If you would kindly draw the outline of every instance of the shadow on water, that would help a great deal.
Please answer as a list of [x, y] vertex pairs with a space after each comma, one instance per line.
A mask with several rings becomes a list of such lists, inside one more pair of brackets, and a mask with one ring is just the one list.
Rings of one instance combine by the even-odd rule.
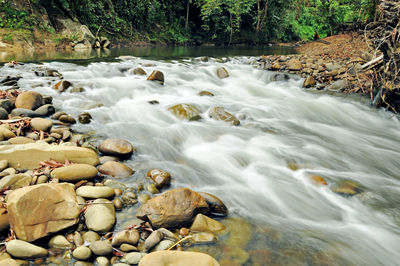
[[294, 47], [282, 46], [232, 46], [228, 47], [222, 46], [146, 46], [144, 47], [116, 48], [101, 50], [82, 50], [78, 51], [66, 50], [44, 49], [36, 50], [10, 51], [0, 51], [0, 62], [18, 61], [25, 62], [37, 62], [50, 61], [73, 62], [79, 64], [86, 64], [91, 62], [112, 61], [117, 57], [122, 56], [134, 56], [148, 59], [169, 60], [206, 56], [214, 57], [247, 56], [254, 56], [276, 54], [291, 54], [295, 53]]

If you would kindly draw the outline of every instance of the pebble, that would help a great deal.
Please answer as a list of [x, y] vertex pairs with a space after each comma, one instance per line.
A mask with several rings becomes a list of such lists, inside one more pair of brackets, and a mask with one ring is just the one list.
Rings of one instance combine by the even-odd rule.
[[85, 198], [108, 198], [113, 197], [115, 193], [113, 189], [109, 187], [105, 186], [80, 186], [76, 191], [77, 195], [82, 197]]
[[125, 230], [115, 233], [112, 240], [112, 246], [120, 246], [120, 245], [125, 243], [128, 244], [135, 245], [138, 243], [139, 239], [139, 233], [137, 230], [133, 229], [134, 230]]
[[52, 238], [51, 238], [49, 242], [49, 246], [50, 248], [63, 249], [67, 249], [72, 248], [72, 244], [62, 235], [57, 235]]
[[87, 247], [83, 246], [80, 246], [75, 249], [72, 254], [74, 258], [78, 259], [79, 260], [85, 260], [91, 257], [92, 253], [91, 249]]
[[146, 255], [148, 254], [146, 253], [134, 252], [130, 252], [132, 253], [125, 254], [122, 259], [121, 261], [127, 263], [131, 265], [135, 265], [139, 263], [142, 258]]
[[170, 185], [171, 177], [169, 173], [163, 170], [159, 169], [152, 169], [148, 171], [147, 176], [148, 177], [153, 180], [156, 184], [157, 188], [164, 188], [169, 186]]
[[101, 241], [96, 241], [91, 243], [90, 246], [89, 246], [93, 253], [99, 256], [105, 256], [111, 254], [112, 254], [113, 249], [111, 243], [108, 241], [107, 240], [103, 241], [99, 240]]
[[135, 173], [131, 168], [121, 163], [113, 161], [108, 161], [98, 167], [99, 172], [105, 175], [108, 175], [114, 177], [121, 178], [125, 178], [129, 177]]
[[125, 140], [119, 139], [108, 139], [102, 142], [101, 142], [98, 148], [101, 153], [114, 156], [121, 157], [129, 156], [130, 155], [136, 150], [131, 143]]
[[120, 198], [116, 198], [112, 201], [116, 210], [121, 210], [123, 206], [123, 204]]
[[114, 225], [116, 220], [115, 213], [115, 209], [111, 201], [104, 199], [98, 199], [93, 202], [93, 205], [90, 205], [87, 209], [84, 216], [86, 225], [88, 229], [99, 232], [109, 232]]
[[110, 264], [110, 262], [108, 258], [101, 256], [99, 257], [97, 257], [95, 261], [96, 262], [98, 266], [109, 266]]
[[57, 119], [60, 121], [65, 123], [74, 124], [76, 123], [76, 121], [72, 116], [68, 115], [62, 115]]
[[85, 242], [90, 243], [91, 243], [100, 239], [100, 235], [93, 231], [89, 231], [84, 233], [83, 233], [82, 237]]
[[153, 251], [159, 251], [166, 250], [171, 247], [171, 246], [175, 244], [175, 241], [169, 240], [162, 240], [161, 242], [156, 245], [153, 249]]

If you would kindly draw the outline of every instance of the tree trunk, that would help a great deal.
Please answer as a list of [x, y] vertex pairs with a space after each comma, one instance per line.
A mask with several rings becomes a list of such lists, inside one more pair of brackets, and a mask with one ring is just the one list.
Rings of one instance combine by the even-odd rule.
[[190, 0], [187, 0], [186, 16], [185, 25], [185, 30], [188, 31], [189, 18], [190, 4]]

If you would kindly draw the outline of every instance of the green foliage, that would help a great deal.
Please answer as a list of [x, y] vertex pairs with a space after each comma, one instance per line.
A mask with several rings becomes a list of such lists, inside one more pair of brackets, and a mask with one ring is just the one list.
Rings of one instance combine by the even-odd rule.
[[13, 37], [11, 33], [8, 34], [2, 37], [2, 40], [6, 42], [12, 42], [13, 41]]
[[28, 13], [22, 10], [19, 10], [15, 7], [8, 1], [0, 1], [0, 28], [23, 29], [30, 29], [32, 26], [33, 19], [30, 17]]

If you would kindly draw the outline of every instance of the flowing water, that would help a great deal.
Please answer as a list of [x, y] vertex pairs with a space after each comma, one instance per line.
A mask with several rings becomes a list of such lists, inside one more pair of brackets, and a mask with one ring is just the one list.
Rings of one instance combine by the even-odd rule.
[[[251, 63], [254, 58], [244, 57], [232, 57], [225, 62], [214, 59], [204, 62], [194, 58], [174, 60], [154, 60], [124, 56], [109, 62], [96, 62], [85, 65], [55, 62], [44, 63], [44, 66], [59, 70], [67, 80], [86, 91], [82, 93], [58, 93], [51, 89], [53, 79], [35, 76], [32, 71], [38, 65], [30, 64], [13, 69], [1, 68], [2, 75], [20, 73], [23, 77], [19, 83], [22, 88], [31, 89], [53, 96], [55, 106], [75, 116], [84, 111], [90, 112], [94, 119], [90, 125], [75, 125], [74, 129], [84, 132], [94, 131], [96, 136], [125, 138], [138, 147], [138, 154], [126, 163], [137, 171], [133, 177], [120, 181], [129, 186], [136, 182], [143, 182], [147, 169], [156, 167], [169, 171], [173, 178], [172, 187], [188, 187], [194, 190], [209, 192], [221, 198], [229, 208], [231, 218], [220, 220], [232, 230], [230, 234], [220, 236], [220, 244], [208, 246], [195, 246], [190, 249], [209, 253], [227, 265], [399, 265], [400, 257], [400, 122], [390, 113], [372, 109], [364, 103], [350, 98], [310, 93], [301, 88], [302, 80], [294, 78], [287, 81], [274, 82], [270, 79], [274, 73], [253, 67]], [[180, 120], [167, 110], [170, 106], [181, 103], [193, 104], [203, 112], [203, 120], [194, 122]], [[240, 119], [240, 127], [208, 118], [208, 110], [215, 106], [222, 106]], [[335, 194], [331, 189], [343, 180], [352, 180], [361, 184], [362, 193], [352, 197]], [[148, 73], [155, 69], [162, 71], [166, 79], [164, 86], [146, 80], [144, 76], [133, 75], [132, 68], [141, 67]], [[126, 209], [120, 215], [117, 227], [121, 227], [134, 217], [134, 209]], [[323, 176], [329, 186], [316, 186], [309, 178], [314, 175]], [[230, 78], [220, 79], [216, 76], [216, 69], [222, 66], [229, 70]], [[203, 89], [212, 92], [214, 97], [198, 96]], [[157, 99], [158, 105], [148, 104]]]

